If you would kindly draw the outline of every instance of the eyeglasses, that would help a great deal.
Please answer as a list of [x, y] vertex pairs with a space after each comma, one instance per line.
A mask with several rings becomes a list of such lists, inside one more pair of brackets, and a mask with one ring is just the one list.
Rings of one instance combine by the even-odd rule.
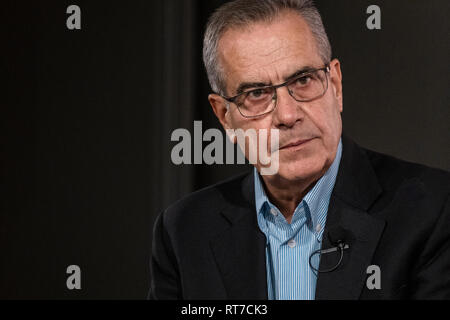
[[285, 82], [278, 85], [260, 87], [242, 92], [235, 96], [231, 97], [221, 96], [228, 102], [236, 104], [241, 115], [246, 118], [256, 118], [267, 114], [273, 111], [276, 107], [277, 97], [277, 93], [276, 89], [286, 86], [291, 97], [298, 102], [308, 102], [320, 98], [326, 93], [328, 86], [328, 79], [327, 75], [330, 71], [330, 67], [328, 63], [323, 68], [306, 71]]

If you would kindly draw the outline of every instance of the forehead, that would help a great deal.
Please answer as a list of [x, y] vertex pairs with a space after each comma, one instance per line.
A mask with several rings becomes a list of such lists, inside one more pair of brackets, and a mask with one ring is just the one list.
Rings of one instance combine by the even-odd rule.
[[234, 28], [226, 31], [220, 39], [218, 48], [219, 56], [227, 81], [227, 88], [232, 84], [236, 85], [241, 81], [259, 81], [268, 82], [281, 81], [283, 77], [304, 66], [312, 66], [319, 65], [321, 61], [315, 41], [309, 27], [300, 15], [290, 10], [282, 13], [270, 22], [258, 22], [243, 28]]

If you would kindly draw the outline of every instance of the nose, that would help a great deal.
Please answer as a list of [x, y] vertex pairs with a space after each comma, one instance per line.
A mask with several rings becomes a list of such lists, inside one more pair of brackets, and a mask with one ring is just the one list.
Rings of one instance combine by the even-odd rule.
[[285, 128], [290, 128], [295, 125], [297, 121], [302, 121], [304, 117], [304, 113], [301, 107], [299, 106], [300, 102], [297, 102], [289, 93], [287, 87], [282, 87], [277, 89], [276, 107], [273, 114], [273, 120], [275, 127], [280, 129]]

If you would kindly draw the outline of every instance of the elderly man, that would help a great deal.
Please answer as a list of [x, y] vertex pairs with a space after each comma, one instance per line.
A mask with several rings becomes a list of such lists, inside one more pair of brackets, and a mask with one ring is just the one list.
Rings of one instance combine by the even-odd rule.
[[450, 298], [450, 209], [449, 205], [450, 175], [446, 172], [407, 162], [361, 148], [342, 133], [341, 113], [343, 109], [342, 78], [339, 61], [331, 58], [331, 48], [318, 11], [310, 0], [238, 0], [223, 5], [210, 18], [204, 38], [204, 61], [213, 92], [208, 100], [224, 129], [277, 129], [279, 136], [278, 158], [279, 168], [274, 175], [260, 175], [261, 164], [256, 162], [254, 172], [239, 176], [194, 193], [175, 203], [159, 215], [155, 223], [151, 263], [151, 285], [149, 297], [155, 299], [402, 299]]

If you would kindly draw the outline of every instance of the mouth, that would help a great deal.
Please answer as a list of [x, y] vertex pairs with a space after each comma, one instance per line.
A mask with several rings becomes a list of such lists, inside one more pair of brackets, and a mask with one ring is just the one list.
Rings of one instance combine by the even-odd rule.
[[309, 138], [311, 139], [306, 139], [294, 141], [290, 143], [285, 145], [278, 150], [292, 150], [297, 149], [301, 147], [309, 142], [315, 138]]

